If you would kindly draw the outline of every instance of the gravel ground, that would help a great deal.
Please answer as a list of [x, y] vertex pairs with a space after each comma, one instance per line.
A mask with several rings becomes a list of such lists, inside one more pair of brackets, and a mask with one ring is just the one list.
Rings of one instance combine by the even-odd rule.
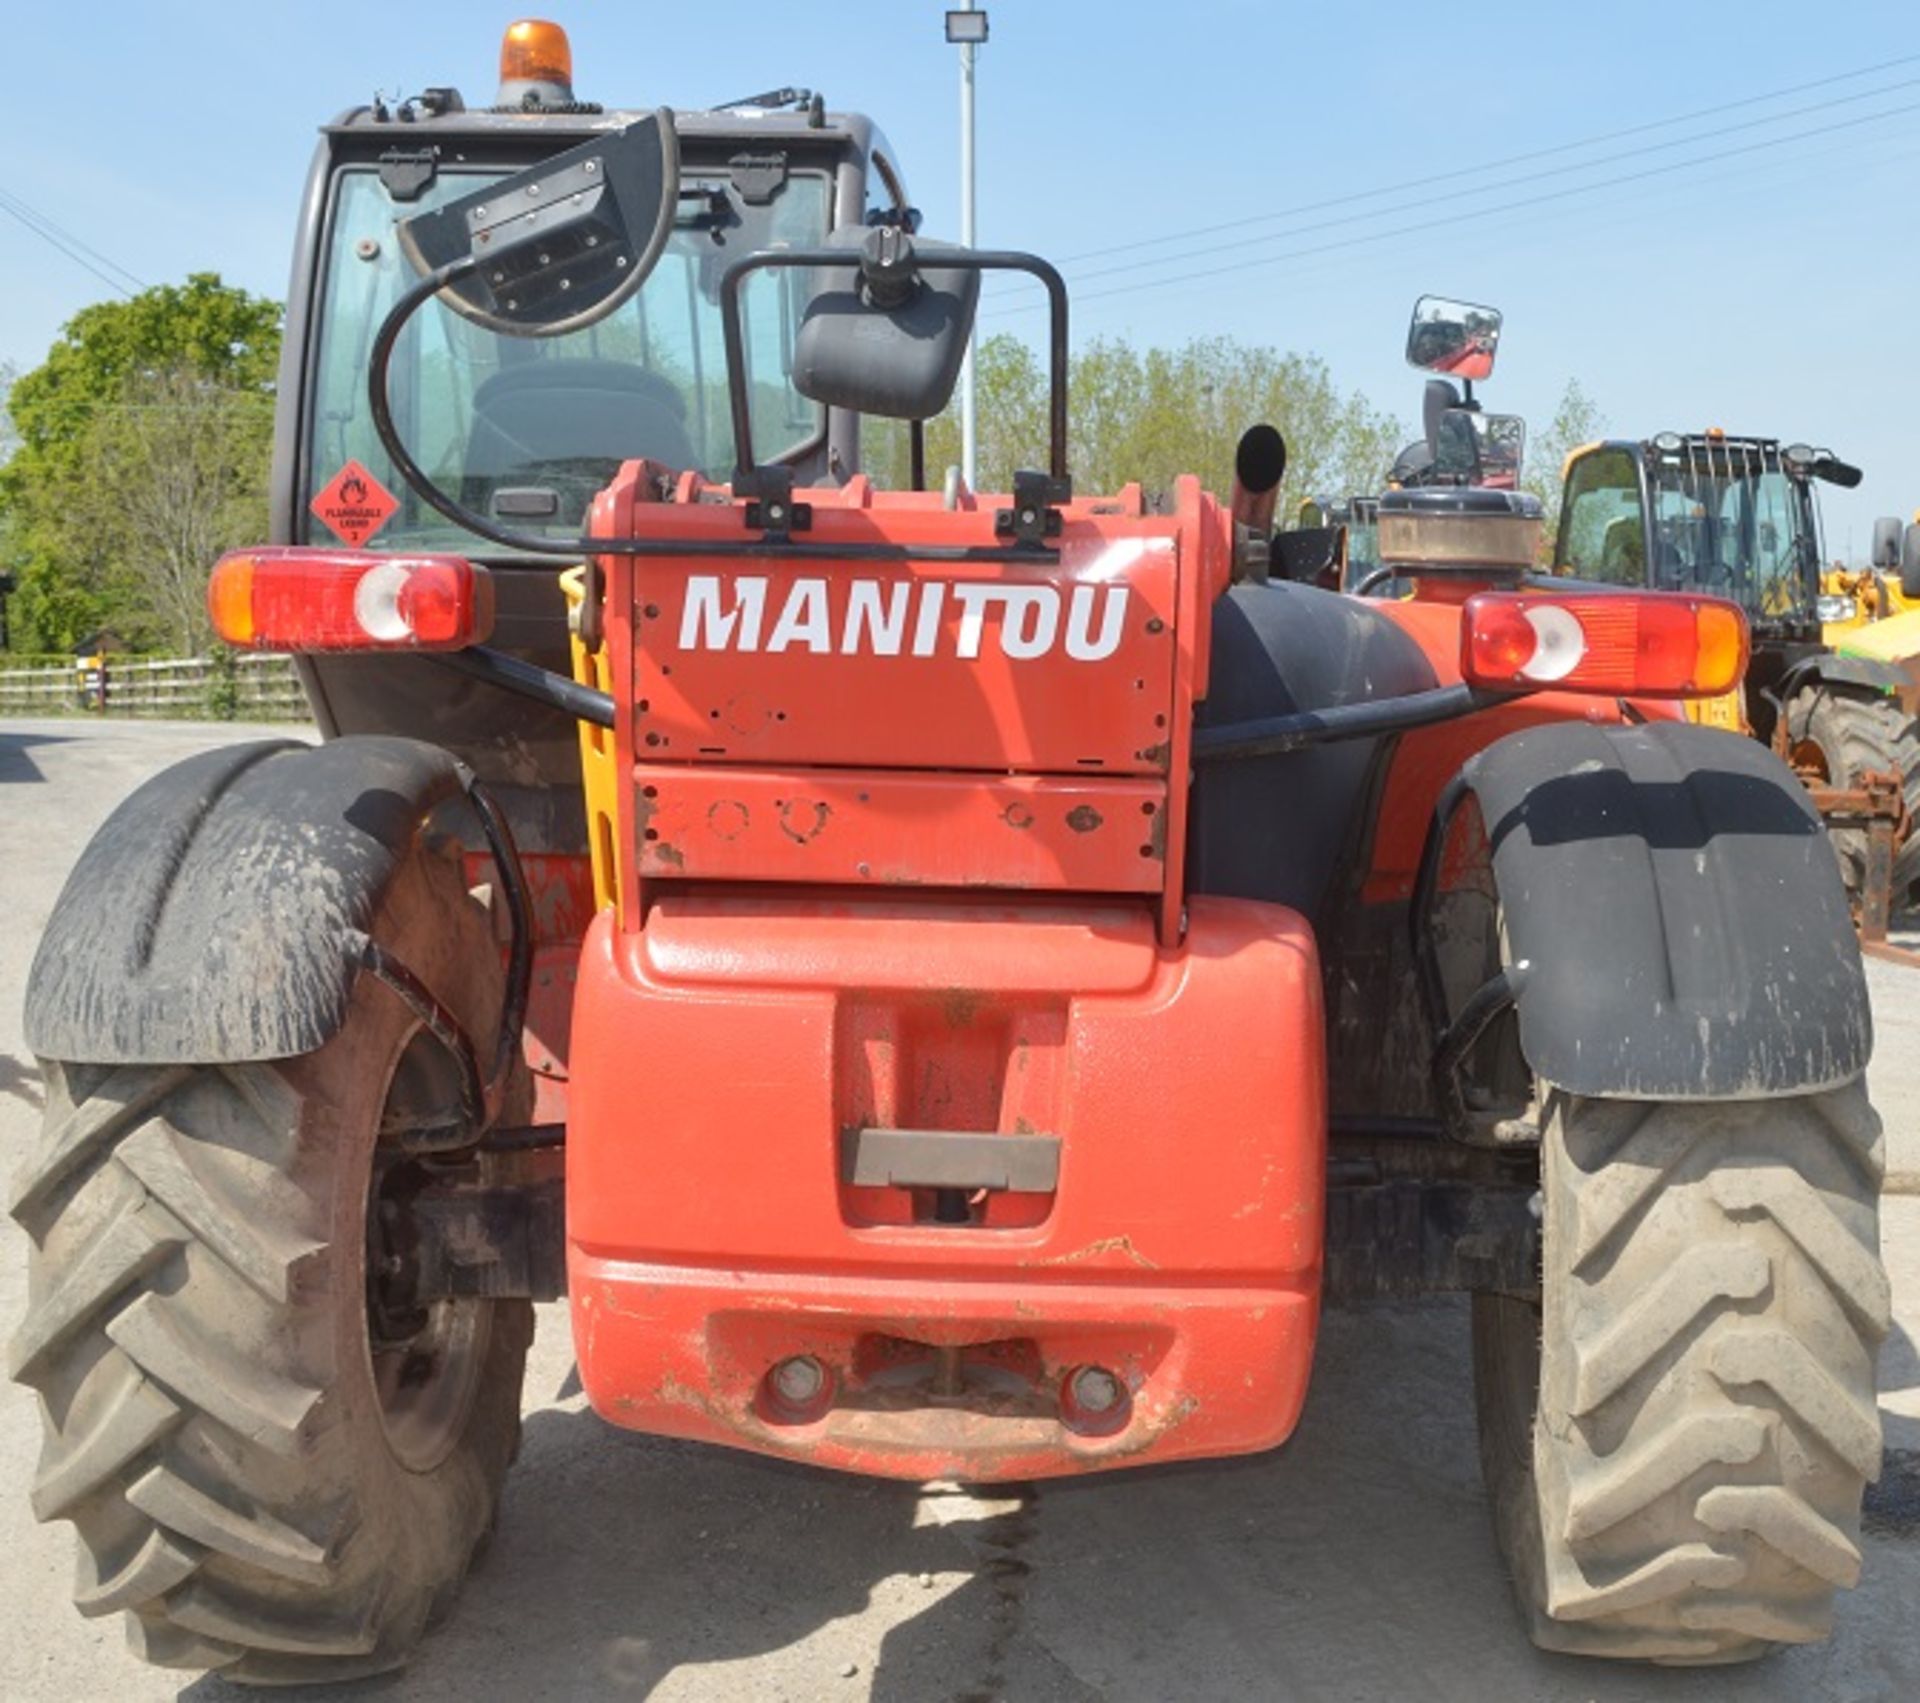
[[[455, 1615], [401, 1680], [307, 1694], [317, 1698], [508, 1698], [1032, 1700], [1269, 1698], [1363, 1700], [1874, 1699], [1920, 1696], [1920, 1138], [1920, 971], [1871, 964], [1879, 1042], [1872, 1079], [1899, 1187], [1883, 1216], [1898, 1322], [1881, 1364], [1889, 1468], [1868, 1502], [1865, 1582], [1842, 1601], [1832, 1642], [1735, 1671], [1617, 1669], [1534, 1653], [1523, 1641], [1493, 1552], [1474, 1454], [1464, 1305], [1446, 1301], [1329, 1317], [1305, 1418], [1293, 1443], [1267, 1457], [1057, 1484], [997, 1497], [870, 1483], [613, 1431], [589, 1415], [577, 1390], [563, 1310], [544, 1308], [527, 1384], [525, 1449], [507, 1489], [499, 1536]], [[13, 1171], [37, 1128], [39, 1086], [20, 1039], [20, 999], [30, 956], [67, 867], [110, 807], [157, 767], [213, 745], [287, 730], [66, 721], [0, 723], [0, 887], [11, 919], [0, 932], [0, 1169]], [[117, 1621], [85, 1622], [69, 1607], [70, 1532], [32, 1523], [25, 1496], [39, 1442], [32, 1396], [0, 1385], [0, 1693], [7, 1700], [187, 1698], [232, 1703], [235, 1687], [148, 1670], [127, 1655]], [[0, 1231], [0, 1319], [17, 1319], [23, 1302], [23, 1239]]]

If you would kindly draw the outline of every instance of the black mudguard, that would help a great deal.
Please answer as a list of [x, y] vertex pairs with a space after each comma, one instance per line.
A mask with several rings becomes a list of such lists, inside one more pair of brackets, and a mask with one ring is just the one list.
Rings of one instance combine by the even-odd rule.
[[1845, 656], [1828, 651], [1805, 659], [1788, 671], [1775, 688], [1776, 695], [1783, 702], [1804, 687], [1827, 684], [1849, 687], [1879, 695], [1896, 692], [1913, 684], [1911, 677], [1898, 665], [1876, 659]]
[[83, 852], [60, 895], [30, 972], [25, 1005], [26, 1042], [41, 1057], [106, 1064], [239, 1062], [296, 1056], [319, 1048], [343, 1025], [359, 964], [361, 937], [435, 807], [463, 790], [453, 757], [435, 747], [403, 738], [340, 739], [315, 748], [279, 741], [231, 746], [188, 759], [147, 781], [113, 812]]
[[1744, 1099], [1832, 1088], [1860, 1076], [1871, 1052], [1871, 1023], [1864, 974], [1839, 873], [1819, 817], [1789, 770], [1755, 741], [1680, 722], [1616, 728], [1562, 722], [1511, 735], [1474, 757], [1462, 772], [1484, 819], [1497, 892], [1509, 932], [1509, 962], [1529, 965], [1517, 1004], [1521, 1049], [1535, 1074], [1579, 1095], [1652, 1099]]

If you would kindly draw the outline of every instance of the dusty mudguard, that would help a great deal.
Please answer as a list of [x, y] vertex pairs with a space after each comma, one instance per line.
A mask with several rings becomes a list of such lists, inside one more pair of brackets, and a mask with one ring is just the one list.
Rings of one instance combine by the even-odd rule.
[[1517, 1002], [1521, 1049], [1536, 1075], [1578, 1095], [1648, 1099], [1742, 1099], [1836, 1088], [1862, 1074], [1872, 1045], [1867, 990], [1843, 890], [1819, 816], [1788, 770], [1757, 743], [1677, 722], [1612, 728], [1562, 723], [1528, 730], [1495, 743], [1465, 765], [1461, 783], [1478, 801], [1510, 945], [1508, 963], [1526, 965]]
[[404, 738], [340, 739], [316, 748], [276, 741], [229, 747], [185, 760], [148, 781], [115, 810], [83, 852], [59, 898], [28, 978], [25, 1037], [38, 1056], [105, 1064], [239, 1063], [313, 1053], [339, 1031], [348, 1011], [365, 931], [434, 808], [462, 791], [455, 759], [437, 748]]

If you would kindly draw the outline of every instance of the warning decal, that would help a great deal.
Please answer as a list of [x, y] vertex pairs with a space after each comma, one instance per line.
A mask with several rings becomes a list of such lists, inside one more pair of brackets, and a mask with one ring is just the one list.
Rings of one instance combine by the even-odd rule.
[[311, 512], [348, 546], [357, 547], [378, 531], [399, 507], [397, 500], [356, 460], [349, 460], [310, 503]]

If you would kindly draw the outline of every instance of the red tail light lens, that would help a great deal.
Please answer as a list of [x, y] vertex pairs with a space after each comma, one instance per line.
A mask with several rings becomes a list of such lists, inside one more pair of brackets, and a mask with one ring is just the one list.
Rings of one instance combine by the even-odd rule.
[[269, 547], [229, 553], [217, 563], [208, 585], [208, 607], [216, 631], [226, 643], [243, 648], [297, 652], [408, 650], [452, 651], [483, 640], [492, 631], [493, 587], [487, 570], [451, 555], [389, 555], [358, 551]]
[[1727, 692], [1739, 683], [1748, 661], [1749, 633], [1740, 607], [1721, 599], [1670, 594], [1588, 594], [1485, 593], [1469, 598], [1462, 614], [1462, 674], [1469, 684], [1493, 687], [1554, 687], [1563, 690], [1661, 698], [1709, 697]]

